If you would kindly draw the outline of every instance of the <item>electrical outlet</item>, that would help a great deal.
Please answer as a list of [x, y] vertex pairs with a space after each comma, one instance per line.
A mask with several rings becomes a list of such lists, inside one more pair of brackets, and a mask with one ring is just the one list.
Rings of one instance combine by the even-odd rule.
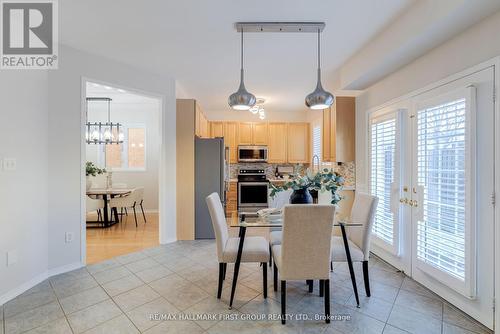
[[70, 243], [73, 242], [74, 238], [74, 236], [73, 232], [66, 232], [65, 235], [65, 241], [66, 243]]
[[14, 158], [4, 158], [3, 161], [3, 170], [6, 171], [15, 171], [17, 168], [17, 160]]
[[12, 250], [7, 252], [7, 266], [11, 266], [17, 263], [18, 261], [18, 257], [17, 250]]

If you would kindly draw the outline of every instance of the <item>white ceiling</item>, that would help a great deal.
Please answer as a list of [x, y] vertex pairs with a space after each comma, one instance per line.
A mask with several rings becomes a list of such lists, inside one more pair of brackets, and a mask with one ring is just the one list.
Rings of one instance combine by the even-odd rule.
[[[379, 32], [403, 10], [411, 4], [414, 0], [306, 0], [299, 1], [281, 0], [256, 0], [252, 1], [230, 0], [186, 0], [168, 1], [152, 0], [148, 1], [126, 0], [65, 0], [59, 2], [61, 43], [120, 61], [158, 73], [174, 76], [184, 96], [198, 99], [206, 112], [228, 110], [227, 97], [237, 89], [239, 78], [239, 36], [232, 25], [238, 21], [325, 21], [326, 25], [322, 38], [323, 85], [332, 90], [336, 70], [351, 56]], [[257, 96], [266, 98], [266, 111], [271, 112], [298, 111], [305, 110], [304, 97], [315, 88], [316, 64], [316, 36], [312, 34], [294, 34], [290, 33], [274, 34], [254, 34], [245, 35], [246, 88]]]
[[121, 104], [149, 104], [158, 105], [159, 101], [158, 99], [128, 91], [117, 87], [114, 87], [104, 84], [89, 82], [87, 82], [86, 89], [86, 97], [107, 97], [112, 99], [112, 105]]

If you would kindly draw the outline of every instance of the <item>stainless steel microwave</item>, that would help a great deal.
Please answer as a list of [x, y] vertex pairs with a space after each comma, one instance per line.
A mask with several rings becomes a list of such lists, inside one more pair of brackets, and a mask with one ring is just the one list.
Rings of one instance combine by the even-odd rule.
[[268, 158], [268, 151], [267, 146], [238, 146], [238, 162], [267, 162]]

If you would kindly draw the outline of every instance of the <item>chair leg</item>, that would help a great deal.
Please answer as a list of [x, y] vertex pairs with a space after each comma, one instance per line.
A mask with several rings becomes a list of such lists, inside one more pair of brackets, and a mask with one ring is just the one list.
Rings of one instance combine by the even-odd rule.
[[328, 279], [323, 281], [324, 287], [324, 295], [325, 317], [325, 321], [326, 323], [330, 323], [330, 280]]
[[284, 324], [286, 323], [286, 282], [287, 281], [283, 280], [281, 282], [281, 323]]
[[126, 207], [124, 208], [125, 212], [125, 215], [128, 216], [128, 212]]
[[223, 280], [225, 280], [227, 268], [227, 263], [224, 263], [223, 270]]
[[272, 246], [270, 245], [269, 244], [270, 256], [269, 263], [269, 267], [271, 267], [273, 262]]
[[370, 289], [369, 278], [368, 261], [363, 261], [362, 264], [363, 269], [363, 273], [365, 289], [367, 297], [369, 297], [371, 296]]
[[147, 222], [146, 219], [145, 212], [144, 214], [143, 204], [141, 200], [140, 206], [144, 220], [145, 224]]
[[136, 227], [138, 227], [137, 219], [136, 214], [135, 203], [134, 206], [131, 208], [133, 208], [134, 216]]
[[263, 294], [264, 298], [267, 298], [267, 263], [263, 262], [262, 264], [263, 272]]
[[308, 280], [306, 281], [309, 287], [308, 288], [309, 293], [312, 293], [313, 292], [314, 284], [314, 280]]
[[274, 291], [277, 291], [277, 286], [278, 274], [278, 270], [276, 265], [274, 262], [273, 271], [273, 283]]
[[333, 272], [333, 264], [331, 260], [330, 263], [330, 271]]
[[224, 263], [219, 263], [219, 276], [218, 285], [217, 298], [220, 299], [221, 297], [223, 283], [224, 267]]
[[319, 296], [322, 297], [324, 296], [324, 280], [319, 280]]

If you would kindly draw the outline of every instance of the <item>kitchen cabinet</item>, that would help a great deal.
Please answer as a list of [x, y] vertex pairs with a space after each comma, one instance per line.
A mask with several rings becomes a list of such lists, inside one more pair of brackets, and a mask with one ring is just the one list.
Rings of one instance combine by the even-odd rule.
[[237, 182], [233, 181], [232, 180], [229, 184], [228, 190], [226, 193], [226, 216], [230, 217], [232, 213], [232, 212], [237, 211]]
[[220, 137], [224, 137], [224, 123], [222, 122], [210, 122], [210, 137], [213, 138]]
[[252, 145], [253, 143], [253, 123], [245, 122], [241, 122], [239, 123], [238, 144], [241, 145]]
[[229, 147], [230, 159], [230, 163], [237, 163], [237, 156], [238, 136], [238, 132], [239, 126], [238, 122], [224, 122], [224, 137], [225, 147]]
[[195, 114], [196, 112], [195, 119], [195, 134], [196, 136], [204, 138], [208, 138], [210, 135], [209, 130], [210, 132], [208, 119], [207, 119], [201, 109], [200, 105], [195, 100]]
[[310, 138], [310, 128], [309, 123], [288, 123], [287, 134], [287, 159], [289, 163], [306, 163], [310, 162], [310, 147], [311, 143]]
[[334, 103], [330, 108], [323, 110], [322, 147], [322, 160], [326, 162], [349, 162], [355, 160], [355, 97], [336, 97]]
[[265, 122], [261, 123], [255, 123], [254, 122], [252, 131], [253, 133], [253, 144], [256, 145], [267, 145], [268, 143], [268, 124]]
[[283, 163], [287, 162], [287, 123], [269, 123], [268, 128], [268, 163]]

